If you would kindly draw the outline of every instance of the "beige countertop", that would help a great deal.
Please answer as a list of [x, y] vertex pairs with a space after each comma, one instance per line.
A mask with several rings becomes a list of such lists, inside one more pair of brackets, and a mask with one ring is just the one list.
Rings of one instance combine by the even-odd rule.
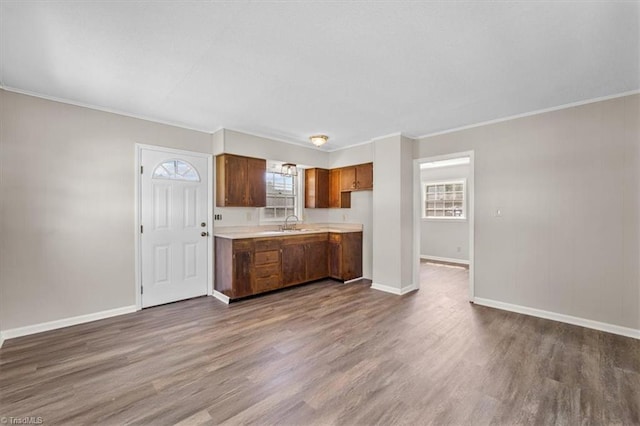
[[233, 239], [290, 236], [331, 232], [336, 233], [361, 232], [364, 227], [360, 224], [349, 224], [341, 223], [335, 224], [331, 223], [323, 224], [307, 224], [303, 223], [297, 225], [297, 230], [285, 231], [278, 230], [278, 225], [253, 226], [241, 227], [223, 227], [215, 228], [214, 236], [220, 238]]

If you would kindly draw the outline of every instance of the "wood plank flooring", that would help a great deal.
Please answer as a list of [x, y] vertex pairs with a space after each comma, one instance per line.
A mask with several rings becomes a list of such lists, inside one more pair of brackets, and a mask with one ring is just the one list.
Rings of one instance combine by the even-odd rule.
[[0, 417], [41, 416], [45, 424], [135, 424], [152, 425], [179, 424], [392, 425], [453, 424], [457, 425], [640, 424], [640, 341], [569, 325], [473, 305], [466, 302], [468, 270], [440, 265], [422, 264], [423, 289], [401, 297], [371, 290], [366, 282], [343, 284], [328, 280], [243, 301], [226, 306], [212, 298], [198, 298], [101, 321], [7, 341], [0, 351]]

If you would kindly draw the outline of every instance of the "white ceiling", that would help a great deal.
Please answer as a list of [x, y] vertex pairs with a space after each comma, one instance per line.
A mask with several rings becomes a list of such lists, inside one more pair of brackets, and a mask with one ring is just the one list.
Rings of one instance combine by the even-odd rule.
[[113, 1], [2, 1], [0, 12], [1, 37], [0, 77], [3, 87], [211, 132], [224, 127], [308, 145], [308, 135], [325, 132], [331, 139], [324, 149], [335, 149], [399, 131], [416, 136], [594, 98], [640, 89], [640, 2], [528, 2], [312, 1], [227, 2]]

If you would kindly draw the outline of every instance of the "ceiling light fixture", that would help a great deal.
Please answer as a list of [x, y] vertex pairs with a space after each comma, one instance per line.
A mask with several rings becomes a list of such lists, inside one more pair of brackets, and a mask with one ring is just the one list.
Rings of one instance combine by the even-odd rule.
[[316, 147], [320, 147], [328, 141], [328, 136], [324, 135], [314, 135], [309, 138], [312, 144], [313, 143]]

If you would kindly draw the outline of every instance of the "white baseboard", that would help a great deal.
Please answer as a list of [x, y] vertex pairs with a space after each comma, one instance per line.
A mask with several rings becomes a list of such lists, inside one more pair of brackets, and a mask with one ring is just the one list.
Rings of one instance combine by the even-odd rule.
[[98, 320], [135, 312], [137, 311], [136, 305], [128, 306], [99, 312], [47, 322], [2, 331], [2, 335], [4, 339], [9, 339], [38, 333], [66, 327], [90, 322]]
[[359, 277], [357, 278], [356, 278], [349, 280], [344, 281], [343, 284], [346, 284], [362, 280], [363, 278], [364, 277]]
[[230, 302], [230, 298], [222, 293], [217, 291], [218, 290], [213, 290], [213, 294], [212, 296], [217, 299], [226, 304], [229, 304]]
[[640, 330], [596, 321], [572, 316], [513, 304], [487, 299], [475, 297], [473, 301], [476, 304], [489, 307], [518, 313], [575, 325], [633, 338], [640, 339]]
[[429, 260], [443, 262], [456, 263], [460, 264], [469, 265], [470, 262], [467, 260], [451, 258], [441, 257], [426, 255], [420, 255], [421, 260], [422, 259]]
[[5, 338], [4, 340], [4, 336], [1, 330], [0, 333], [0, 347], [1, 349], [4, 342]]
[[372, 283], [371, 288], [375, 290], [381, 291], [397, 295], [403, 295], [418, 289], [414, 284], [407, 286], [401, 288], [401, 289], [376, 283]]

